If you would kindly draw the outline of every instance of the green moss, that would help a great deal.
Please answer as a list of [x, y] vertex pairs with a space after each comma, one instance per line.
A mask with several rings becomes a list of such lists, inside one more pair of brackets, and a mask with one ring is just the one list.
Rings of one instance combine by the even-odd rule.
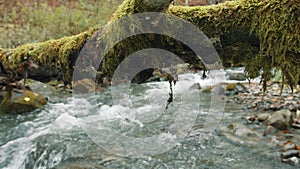
[[236, 84], [232, 83], [228, 84], [226, 86], [226, 91], [234, 91], [236, 87]]
[[116, 20], [115, 19], [123, 17], [129, 14], [133, 14], [135, 10], [135, 6], [137, 6], [137, 3], [140, 1], [134, 0], [124, 0], [122, 4], [121, 4], [117, 10], [113, 15], [113, 16], [112, 20]]
[[125, 16], [129, 14], [139, 13], [146, 12], [164, 12], [168, 7], [171, 1], [169, 0], [150, 0], [152, 1], [146, 0], [124, 0], [117, 10], [113, 15], [112, 20], [113, 20], [124, 17]]
[[6, 53], [6, 50], [1, 48], [0, 49], [0, 61], [4, 60], [1, 58], [5, 57]]
[[41, 95], [40, 94], [29, 91], [24, 91], [23, 93], [24, 95], [13, 101], [14, 103], [19, 104], [29, 105], [34, 108], [42, 108], [47, 102], [47, 100]]
[[[287, 81], [290, 85], [296, 85], [299, 79], [300, 55], [299, 48], [300, 44], [300, 28], [299, 19], [300, 13], [299, 0], [288, 1], [288, 0], [281, 1], [277, 0], [241, 0], [223, 3], [219, 5], [191, 7], [175, 6], [168, 7], [167, 13], [180, 17], [191, 22], [197, 26], [209, 37], [220, 37], [221, 41], [221, 47], [217, 49], [223, 62], [231, 66], [245, 66], [247, 74], [249, 78], [254, 78], [258, 76], [260, 71], [263, 70], [263, 80], [267, 80], [271, 77], [270, 70], [274, 67], [283, 71]], [[108, 57], [104, 66], [106, 70], [111, 70], [115, 67], [113, 63], [119, 63], [122, 59], [138, 49], [151, 44], [151, 38], [136, 38], [117, 45], [114, 49], [109, 52]], [[146, 11], [150, 11], [140, 7], [145, 5], [141, 5], [142, 1], [126, 0], [120, 7], [114, 15], [114, 19], [122, 17], [129, 14]], [[116, 32], [121, 34], [126, 31], [110, 29], [111, 32]], [[171, 42], [168, 38], [161, 40], [165, 43]], [[184, 50], [181, 45], [176, 49]], [[139, 28], [138, 21], [134, 27]], [[198, 62], [195, 58], [193, 62]], [[117, 54], [119, 58], [114, 57]], [[109, 31], [105, 33], [109, 34]], [[109, 41], [109, 38], [105, 41]]]
[[0, 113], [23, 113], [33, 111], [33, 110], [42, 108], [47, 102], [47, 101], [42, 95], [35, 93], [31, 91], [23, 91], [21, 95], [16, 93], [12, 94], [11, 91], [6, 91], [7, 93], [0, 106]]
[[207, 87], [201, 90], [202, 93], [211, 93], [212, 87], [210, 86]]
[[[229, 34], [231, 38], [240, 38], [239, 42], [224, 45], [221, 53], [223, 61], [228, 61], [246, 66], [246, 70], [251, 78], [256, 77], [261, 69], [264, 71], [263, 78], [267, 80], [270, 76], [270, 70], [274, 67], [281, 70], [286, 77], [287, 81], [290, 85], [296, 85], [300, 74], [300, 0], [240, 0], [225, 3], [216, 6], [198, 7], [184, 7], [178, 6], [170, 7], [167, 12], [182, 18], [188, 20], [200, 28], [204, 33], [210, 37], [217, 37]], [[258, 46], [250, 43], [253, 37], [257, 37], [259, 42]], [[231, 58], [226, 58], [235, 48], [236, 50]], [[239, 32], [243, 31], [244, 36], [236, 36], [235, 33]], [[243, 51], [243, 54], [238, 51]], [[237, 57], [240, 61], [236, 59]]]
[[[87, 39], [91, 36], [91, 32], [84, 32], [74, 36], [65, 37], [60, 39], [55, 40], [51, 40], [44, 42], [40, 43], [26, 44], [18, 47], [14, 49], [8, 49], [4, 52], [0, 52], [2, 53], [0, 60], [7, 71], [11, 72], [11, 73], [18, 69], [18, 67], [22, 62], [23, 57], [30, 57], [36, 62], [40, 65], [47, 66], [54, 65], [63, 72], [66, 80], [70, 80], [71, 76], [71, 72], [72, 68], [70, 67], [71, 63], [70, 64], [71, 60], [75, 60], [79, 52]], [[16, 76], [15, 74], [12, 74], [12, 78]]]

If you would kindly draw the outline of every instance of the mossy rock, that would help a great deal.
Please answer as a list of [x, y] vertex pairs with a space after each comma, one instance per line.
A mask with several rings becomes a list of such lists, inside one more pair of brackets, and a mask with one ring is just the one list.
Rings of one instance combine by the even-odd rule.
[[226, 91], [234, 91], [236, 88], [236, 84], [232, 83], [231, 84], [227, 84], [226, 87]]
[[43, 106], [47, 103], [47, 99], [40, 94], [31, 91], [25, 90], [21, 91], [17, 91], [19, 92], [12, 91], [11, 94], [11, 98], [8, 93], [6, 95], [2, 102], [0, 106], [0, 113], [11, 114], [17, 114], [29, 112], [34, 110], [37, 109], [43, 108]]
[[46, 83], [51, 86], [56, 87], [60, 84], [60, 82], [56, 80], [52, 80]]
[[209, 86], [201, 90], [202, 93], [211, 93], [213, 87]]
[[239, 91], [246, 91], [247, 89], [244, 84], [240, 83], [229, 83], [227, 84], [226, 85], [225, 90], [228, 91], [236, 91], [234, 90]]

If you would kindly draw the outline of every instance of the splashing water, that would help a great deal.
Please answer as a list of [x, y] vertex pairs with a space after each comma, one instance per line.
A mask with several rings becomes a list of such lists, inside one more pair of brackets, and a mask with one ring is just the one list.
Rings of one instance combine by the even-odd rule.
[[[293, 167], [280, 162], [279, 157], [263, 138], [258, 137], [259, 142], [252, 144], [249, 138], [231, 136], [235, 138], [225, 137], [222, 131], [223, 127], [240, 120], [243, 113], [238, 105], [226, 105], [222, 118], [214, 132], [207, 133], [203, 132], [203, 127], [211, 105], [211, 95], [195, 92], [200, 98], [201, 102], [195, 102], [182, 94], [191, 86], [191, 81], [200, 83], [202, 87], [219, 83], [216, 79], [211, 78], [202, 81], [200, 73], [179, 75], [179, 84], [174, 85], [174, 101], [165, 112], [164, 110], [168, 99], [169, 86], [168, 82], [157, 82], [130, 86], [130, 97], [133, 106], [129, 107], [124, 97], [117, 100], [118, 104], [112, 98], [109, 89], [95, 95], [84, 95], [78, 98], [66, 97], [64, 102], [58, 103], [49, 103], [44, 109], [21, 115], [5, 115], [0, 118], [0, 168], [7, 169], [13, 169], [32, 168], [36, 169], [57, 168], [149, 168], [157, 169], [162, 168], [248, 168], [284, 168]], [[164, 133], [155, 143], [166, 145], [174, 139], [174, 133], [180, 129], [176, 126], [170, 127], [176, 120], [173, 115], [183, 110], [187, 112], [197, 111], [197, 116], [191, 130], [177, 144], [167, 151], [152, 156], [145, 155], [134, 158], [117, 156], [113, 151], [107, 151], [97, 144], [86, 132], [79, 121], [83, 119], [88, 120], [94, 125], [92, 129], [106, 129], [101, 131], [105, 132], [117, 131], [123, 135], [130, 137], [142, 138]], [[180, 105], [181, 100], [188, 100], [189, 105]], [[191, 108], [195, 105], [200, 107], [198, 111]], [[103, 133], [99, 139], [105, 140]], [[131, 151], [123, 150], [130, 155]], [[97, 134], [98, 130], [90, 131]]]

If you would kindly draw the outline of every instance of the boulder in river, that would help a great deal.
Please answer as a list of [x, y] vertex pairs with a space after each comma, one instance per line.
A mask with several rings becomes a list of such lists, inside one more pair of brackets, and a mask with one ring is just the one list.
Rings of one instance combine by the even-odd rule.
[[200, 90], [201, 88], [201, 87], [200, 83], [195, 83], [190, 87], [189, 88], [189, 89], [194, 90]]
[[43, 95], [45, 97], [49, 97], [51, 95], [55, 94], [57, 92], [55, 88], [55, 87], [52, 86], [48, 84], [42, 83], [42, 82], [30, 79], [29, 78], [26, 82], [26, 86], [27, 84], [28, 86], [31, 90]]
[[73, 86], [73, 90], [77, 93], [90, 93], [104, 90], [98, 86], [98, 85], [94, 80], [85, 78], [85, 79], [80, 80], [74, 83]]
[[240, 72], [226, 71], [226, 75], [228, 80], [231, 80], [244, 81], [247, 79], [245, 74], [244, 72]]
[[250, 128], [246, 125], [240, 123], [234, 122], [236, 123], [232, 123], [226, 127], [225, 126], [221, 128], [222, 134], [228, 139], [234, 142], [241, 143], [249, 144], [254, 145], [258, 145], [258, 144], [260, 141], [257, 131]]
[[240, 123], [233, 123], [228, 126], [226, 127], [230, 130], [233, 131], [234, 134], [238, 136], [248, 137], [255, 136], [256, 136], [256, 135], [255, 131], [252, 130], [245, 125]]
[[267, 121], [267, 125], [270, 125], [280, 130], [284, 130], [290, 128], [293, 122], [293, 117], [291, 111], [287, 110], [280, 110], [278, 111], [277, 111], [270, 116]]
[[263, 122], [267, 120], [269, 118], [270, 114], [268, 113], [262, 113], [258, 115], [257, 114], [257, 119], [259, 122]]
[[40, 94], [27, 90], [19, 90], [15, 89], [11, 91], [3, 91], [0, 96], [2, 99], [0, 106], [0, 113], [10, 114], [19, 113], [24, 113], [32, 111], [36, 109], [42, 108], [47, 102], [47, 99]]
[[[283, 159], [282, 161], [289, 164], [293, 165], [297, 165], [299, 163], [299, 159], [296, 157], [289, 157], [291, 158]], [[292, 154], [290, 153], [295, 153], [295, 151], [292, 151], [288, 153]]]
[[279, 110], [272, 114], [265, 122], [265, 123], [267, 126], [267, 127], [263, 134], [264, 136], [268, 133], [269, 133], [270, 128], [274, 128], [278, 130], [286, 130], [290, 128], [292, 126], [293, 122], [293, 117], [291, 111], [287, 110]]

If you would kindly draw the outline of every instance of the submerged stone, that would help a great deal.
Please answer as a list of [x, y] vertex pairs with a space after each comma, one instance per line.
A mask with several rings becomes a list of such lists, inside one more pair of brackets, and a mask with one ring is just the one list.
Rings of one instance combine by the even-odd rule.
[[256, 136], [257, 134], [247, 126], [243, 124], [237, 123], [233, 123], [229, 125], [228, 128], [229, 129], [236, 135], [239, 136], [247, 137]]

